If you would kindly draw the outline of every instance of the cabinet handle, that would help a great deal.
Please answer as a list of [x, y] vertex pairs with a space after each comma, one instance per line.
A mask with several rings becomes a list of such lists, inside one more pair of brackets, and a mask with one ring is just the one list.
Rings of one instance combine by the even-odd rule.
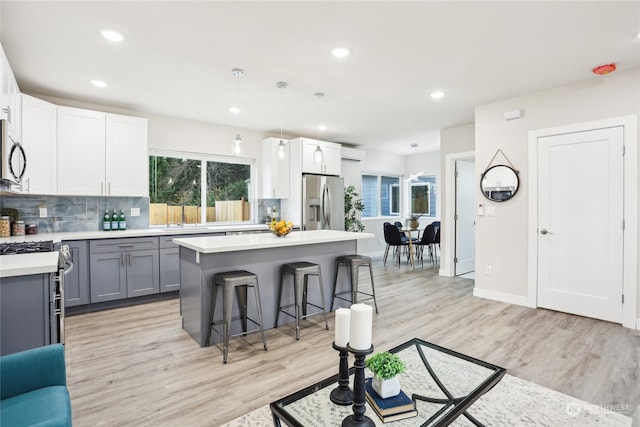
[[120, 255], [121, 261], [121, 267], [124, 267], [124, 253], [121, 253], [121, 257]]
[[128, 252], [128, 263], [130, 267], [131, 265], [131, 254], [132, 253]]
[[2, 111], [7, 114], [7, 121], [10, 123], [12, 121], [11, 118], [11, 108], [9, 107], [4, 107]]
[[104, 195], [104, 182], [101, 182], [101, 195]]
[[30, 178], [27, 178], [26, 182], [27, 184], [27, 188], [26, 190], [29, 194], [30, 192]]
[[120, 244], [119, 247], [121, 248], [130, 247], [134, 247], [134, 244]]
[[108, 185], [107, 195], [111, 195], [111, 193], [110, 182], [106, 185]]

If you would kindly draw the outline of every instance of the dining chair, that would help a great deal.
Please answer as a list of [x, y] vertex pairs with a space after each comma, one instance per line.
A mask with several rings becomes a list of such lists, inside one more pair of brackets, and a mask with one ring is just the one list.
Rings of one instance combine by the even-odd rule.
[[424, 248], [427, 247], [432, 263], [435, 267], [434, 249], [433, 245], [436, 244], [436, 236], [439, 229], [434, 223], [430, 223], [425, 229], [422, 234], [420, 241], [414, 244], [419, 250], [419, 255], [421, 262], [422, 268], [424, 265], [424, 260], [423, 256]]
[[[396, 226], [389, 223], [384, 223], [384, 233], [385, 241], [387, 245], [384, 256], [383, 265], [386, 265], [387, 256], [388, 256], [389, 247], [394, 246], [395, 249], [409, 246], [408, 245], [408, 241], [403, 241], [401, 232]], [[400, 267], [400, 250], [397, 250], [395, 254], [397, 261], [398, 267]]]

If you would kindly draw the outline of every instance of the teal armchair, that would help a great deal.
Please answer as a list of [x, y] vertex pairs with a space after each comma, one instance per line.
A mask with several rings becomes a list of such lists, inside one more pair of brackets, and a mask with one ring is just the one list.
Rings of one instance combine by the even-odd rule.
[[66, 385], [66, 369], [64, 353], [64, 347], [59, 343], [7, 355], [0, 357], [0, 426], [20, 427], [25, 426], [51, 427], [72, 426], [72, 415], [69, 394]]

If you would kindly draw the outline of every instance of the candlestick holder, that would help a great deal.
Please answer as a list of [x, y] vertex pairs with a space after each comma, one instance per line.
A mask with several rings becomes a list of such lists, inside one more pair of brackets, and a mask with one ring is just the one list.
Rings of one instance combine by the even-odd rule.
[[347, 344], [348, 351], [354, 354], [355, 358], [354, 366], [355, 368], [353, 397], [353, 415], [350, 415], [345, 418], [342, 423], [342, 427], [374, 427], [375, 423], [368, 416], [364, 415], [366, 410], [365, 403], [365, 378], [364, 374], [365, 362], [365, 356], [373, 352], [373, 346], [366, 350], [362, 350], [354, 349]]
[[349, 386], [348, 357], [348, 348], [337, 346], [334, 341], [332, 345], [335, 350], [339, 351], [339, 377], [338, 382], [339, 386], [333, 390], [330, 395], [330, 400], [335, 404], [345, 406], [351, 405], [353, 402], [353, 393]]

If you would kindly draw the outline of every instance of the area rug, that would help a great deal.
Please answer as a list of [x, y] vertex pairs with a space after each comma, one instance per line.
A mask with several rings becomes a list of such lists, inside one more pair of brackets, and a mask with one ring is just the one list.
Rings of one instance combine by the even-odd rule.
[[[522, 426], [575, 427], [628, 427], [632, 425], [632, 418], [619, 412], [626, 412], [631, 408], [610, 408], [588, 403], [569, 396], [507, 374], [493, 389], [484, 395], [469, 408], [468, 412], [487, 427], [518, 427]], [[235, 419], [222, 426], [226, 427], [270, 427], [274, 425], [270, 409], [267, 405]], [[474, 426], [466, 418], [461, 416], [451, 426], [461, 427]], [[411, 426], [411, 419], [391, 423], [395, 426]], [[368, 416], [379, 426], [385, 425], [369, 410]]]

